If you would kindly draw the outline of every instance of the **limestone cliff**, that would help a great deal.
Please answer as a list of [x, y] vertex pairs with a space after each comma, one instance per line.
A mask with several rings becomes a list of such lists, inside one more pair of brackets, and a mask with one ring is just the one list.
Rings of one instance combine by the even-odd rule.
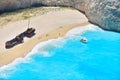
[[86, 0], [86, 5], [85, 3], [86, 10], [85, 8], [85, 13], [89, 20], [90, 21], [97, 24], [103, 28], [105, 29], [112, 30], [120, 32], [120, 0]]
[[0, 12], [15, 10], [17, 9], [24, 8], [32, 6], [44, 6], [42, 5], [47, 6], [66, 6], [73, 7], [85, 13], [85, 14], [88, 18], [90, 22], [97, 24], [101, 27], [105, 29], [116, 31], [120, 32], [120, 17], [119, 19], [120, 15], [120, 0], [0, 0]]

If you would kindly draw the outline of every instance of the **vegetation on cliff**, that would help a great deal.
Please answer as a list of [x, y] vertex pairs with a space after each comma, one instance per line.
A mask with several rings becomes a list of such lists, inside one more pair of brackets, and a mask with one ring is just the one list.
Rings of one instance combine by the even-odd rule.
[[7, 12], [0, 15], [0, 26], [2, 26], [11, 22], [18, 21], [19, 20], [23, 20], [31, 17], [45, 14], [51, 11], [57, 11], [69, 9], [73, 9], [74, 8], [64, 7], [30, 7], [32, 8], [28, 8], [14, 11], [15, 12]]

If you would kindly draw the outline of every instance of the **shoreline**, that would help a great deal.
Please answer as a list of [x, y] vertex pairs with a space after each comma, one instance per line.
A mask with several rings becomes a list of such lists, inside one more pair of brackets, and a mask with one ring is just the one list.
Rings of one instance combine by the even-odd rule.
[[[0, 54], [0, 60], [1, 58], [0, 62], [0, 66], [3, 66], [8, 64], [15, 60], [16, 58], [25, 57], [30, 51], [31, 53], [31, 51], [34, 47], [35, 46], [39, 43], [42, 42], [52, 39], [57, 39], [57, 38], [65, 36], [68, 31], [79, 26], [80, 27], [81, 26], [85, 26], [89, 24], [90, 23], [82, 23], [80, 24], [74, 25], [60, 28], [50, 32], [42, 34], [43, 35], [39, 36], [33, 38], [27, 42], [19, 46], [17, 46], [11, 49], [11, 50], [0, 52], [3, 54]], [[19, 50], [19, 53], [14, 53], [17, 52], [18, 52]], [[48, 35], [48, 36], [45, 35], [49, 34]], [[29, 43], [33, 42], [32, 43], [32, 44]]]
[[[17, 58], [25, 57], [30, 51], [31, 53], [31, 51], [34, 47], [35, 46], [39, 43], [42, 42], [52, 39], [56, 39], [60, 37], [62, 37], [70, 30], [77, 27], [84, 26], [88, 25], [90, 23], [88, 22], [86, 17], [83, 18], [79, 20], [83, 20], [83, 21], [75, 23], [70, 23], [66, 22], [65, 24], [61, 26], [57, 24], [58, 25], [54, 25], [58, 27], [53, 27], [53, 29], [48, 29], [47, 31], [43, 31], [41, 34], [38, 30], [37, 33], [34, 37], [29, 39], [28, 41], [28, 39], [22, 44], [16, 46], [8, 50], [1, 51], [0, 54], [0, 60], [1, 58], [0, 62], [0, 66], [3, 66], [8, 64], [12, 62]], [[82, 13], [80, 16], [84, 16]], [[73, 20], [69, 21], [69, 22], [73, 22], [71, 21]], [[59, 14], [54, 13], [57, 15]], [[71, 16], [70, 14], [68, 17]], [[64, 18], [67, 16], [62, 17]], [[67, 13], [66, 15], [68, 15]], [[50, 28], [49, 26], [48, 28]], [[49, 16], [50, 18], [50, 15]], [[51, 21], [50, 22], [51, 24]]]

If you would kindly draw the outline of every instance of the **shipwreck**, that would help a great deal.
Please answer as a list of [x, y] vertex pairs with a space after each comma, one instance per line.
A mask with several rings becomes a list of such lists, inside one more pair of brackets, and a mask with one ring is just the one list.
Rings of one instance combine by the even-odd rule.
[[8, 49], [14, 47], [16, 45], [20, 44], [24, 42], [24, 37], [26, 37], [30, 38], [34, 36], [35, 34], [35, 29], [33, 28], [28, 28], [27, 30], [22, 33], [18, 35], [14, 38], [13, 39], [6, 42], [5, 44], [5, 48]]

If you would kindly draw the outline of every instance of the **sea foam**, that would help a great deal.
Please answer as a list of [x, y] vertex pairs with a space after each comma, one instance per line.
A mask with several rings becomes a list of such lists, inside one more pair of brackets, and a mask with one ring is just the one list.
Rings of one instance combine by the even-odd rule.
[[49, 55], [46, 51], [48, 51], [53, 48], [62, 46], [60, 44], [64, 43], [65, 39], [63, 38], [59, 38], [57, 39], [53, 39], [46, 41], [40, 43], [35, 46], [32, 50], [26, 57], [27, 58], [32, 56], [33, 55], [38, 54], [38, 52], [42, 52], [44, 56], [45, 54], [47, 57], [47, 53]]
[[87, 31], [95, 31], [99, 30], [104, 31], [97, 26], [92, 24], [88, 24], [90, 25], [82, 26], [78, 27], [71, 30], [67, 32], [66, 37], [69, 37], [78, 35], [82, 34]]

